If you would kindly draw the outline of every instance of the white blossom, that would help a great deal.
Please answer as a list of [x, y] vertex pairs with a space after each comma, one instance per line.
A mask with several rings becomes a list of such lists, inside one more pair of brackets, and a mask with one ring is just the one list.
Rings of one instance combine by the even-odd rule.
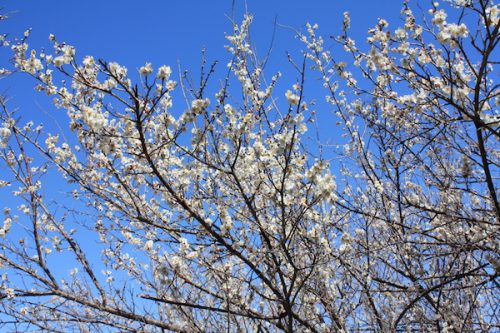
[[161, 80], [165, 80], [169, 79], [170, 76], [172, 72], [171, 68], [168, 66], [161, 66], [158, 70], [157, 77]]
[[141, 75], [146, 76], [152, 73], [153, 73], [153, 68], [151, 63], [146, 63], [144, 66], [140, 67], [139, 72]]
[[286, 97], [289, 104], [294, 105], [298, 105], [299, 101], [300, 101], [300, 97], [292, 92], [293, 91], [288, 90], [287, 91], [285, 94]]

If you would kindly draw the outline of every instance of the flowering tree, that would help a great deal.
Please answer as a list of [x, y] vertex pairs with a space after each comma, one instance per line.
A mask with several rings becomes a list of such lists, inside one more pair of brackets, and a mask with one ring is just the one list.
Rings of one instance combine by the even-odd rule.
[[[21, 123], [3, 98], [1, 138], [2, 186], [23, 201], [16, 209], [5, 208], [0, 241], [0, 264], [2, 268], [0, 321], [17, 332], [34, 328], [53, 331], [293, 332], [404, 331], [413, 332], [485, 332], [499, 328], [499, 244], [500, 209], [497, 191], [500, 160], [498, 155], [500, 90], [494, 80], [496, 47], [499, 40], [498, 6], [487, 0], [454, 0], [454, 23], [447, 22], [447, 13], [433, 4], [427, 16], [416, 17], [406, 2], [403, 7], [404, 25], [391, 31], [383, 18], [369, 31], [368, 50], [362, 50], [349, 35], [350, 16], [345, 12], [343, 33], [330, 39], [352, 58], [352, 63], [338, 61], [312, 24], [297, 36], [304, 46], [304, 61], [299, 65], [289, 58], [300, 79], [285, 94], [284, 104], [275, 92], [279, 74], [266, 81], [262, 62], [255, 56], [248, 38], [250, 15], [228, 36], [230, 56], [229, 71], [213, 97], [208, 84], [216, 69], [203, 67], [199, 86], [180, 80], [190, 107], [179, 115], [172, 97], [178, 86], [168, 65], [155, 69], [148, 63], [139, 69], [140, 79], [134, 83], [125, 66], [88, 57], [78, 60], [74, 48], [51, 37], [55, 54], [31, 52], [24, 39], [13, 44], [15, 66], [38, 81], [37, 89], [53, 96], [56, 106], [67, 112], [71, 133], [45, 134], [43, 128]], [[344, 128], [346, 144], [334, 153], [336, 163], [314, 155], [317, 149], [305, 135], [315, 118], [304, 97], [306, 70], [320, 75], [330, 104]], [[43, 177], [52, 177], [55, 172], [65, 178], [74, 199], [86, 206], [75, 209], [55, 207], [42, 192]], [[59, 269], [61, 262], [71, 264], [71, 273]]]

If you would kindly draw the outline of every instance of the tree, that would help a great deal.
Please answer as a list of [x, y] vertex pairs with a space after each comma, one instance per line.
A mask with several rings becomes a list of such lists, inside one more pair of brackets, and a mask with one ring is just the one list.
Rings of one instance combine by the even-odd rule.
[[[267, 81], [247, 35], [252, 18], [247, 15], [228, 38], [230, 55], [229, 72], [212, 98], [208, 90], [216, 66], [204, 67], [198, 88], [185, 77], [180, 84], [191, 106], [177, 117], [172, 96], [177, 86], [167, 65], [154, 70], [149, 62], [139, 69], [140, 79], [134, 84], [125, 66], [88, 57], [78, 60], [74, 48], [53, 38], [54, 54], [32, 52], [24, 39], [13, 43], [15, 67], [38, 81], [37, 89], [54, 97], [55, 105], [68, 113], [71, 136], [43, 134], [43, 128], [22, 124], [3, 98], [1, 141], [2, 168], [9, 173], [0, 185], [13, 187], [15, 195], [23, 200], [20, 217], [7, 208], [0, 241], [0, 263], [6, 272], [1, 283], [2, 321], [10, 330], [23, 331], [34, 328], [51, 331], [296, 332], [337, 332], [360, 331], [387, 332], [488, 332], [499, 328], [499, 242], [500, 210], [498, 194], [500, 120], [498, 110], [500, 90], [494, 80], [499, 29], [498, 6], [487, 0], [454, 0], [455, 23], [448, 22], [446, 12], [433, 4], [427, 16], [416, 17], [407, 1], [403, 7], [404, 26], [391, 31], [383, 18], [369, 31], [368, 50], [363, 52], [349, 36], [350, 17], [345, 12], [343, 32], [329, 40], [352, 57], [352, 64], [337, 59], [313, 24], [297, 36], [304, 46], [303, 61], [288, 57], [300, 80], [285, 93], [285, 107], [275, 91], [279, 73]], [[316, 118], [305, 99], [306, 72], [319, 77], [342, 126], [346, 141], [340, 150], [312, 141], [304, 135]], [[52, 206], [41, 193], [42, 178], [56, 172], [65, 178], [74, 198], [87, 206], [76, 211]], [[56, 269], [61, 261], [74, 263], [70, 275]], [[317, 155], [317, 150], [332, 150], [335, 160]], [[99, 255], [88, 251], [97, 247]]]

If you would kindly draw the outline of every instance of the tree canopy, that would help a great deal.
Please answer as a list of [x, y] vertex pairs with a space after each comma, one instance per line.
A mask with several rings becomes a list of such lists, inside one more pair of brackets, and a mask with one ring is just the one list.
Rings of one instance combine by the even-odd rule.
[[[250, 39], [252, 16], [246, 14], [227, 36], [228, 67], [202, 62], [199, 81], [166, 65], [156, 67], [146, 62], [136, 73], [118, 63], [77, 54], [76, 47], [50, 36], [52, 50], [35, 50], [29, 46], [29, 30], [21, 39], [3, 35], [3, 47], [11, 50], [11, 63], [4, 61], [1, 74], [7, 82], [12, 75], [29, 75], [37, 90], [49, 96], [65, 118], [67, 128], [51, 134], [10, 106], [9, 96], [2, 96], [0, 118], [0, 194], [17, 204], [4, 208], [0, 232], [0, 326], [10, 331], [173, 332], [483, 332], [499, 330], [500, 216], [499, 185], [500, 91], [498, 84], [499, 7], [491, 0], [453, 0], [445, 7], [433, 2], [424, 12], [411, 2], [402, 3], [400, 26], [380, 18], [364, 42], [351, 38], [349, 13], [343, 13], [343, 24], [333, 36], [322, 37], [314, 23], [295, 33], [302, 52], [290, 54], [281, 71], [294, 73], [298, 79], [285, 90], [276, 87], [283, 74], [265, 72], [266, 57], [259, 58]], [[52, 203], [53, 198], [41, 189], [55, 180], [65, 183], [74, 205]], [[343, 131], [338, 143], [322, 142], [315, 124], [330, 120], [332, 130]], [[323, 89], [326, 106], [308, 99], [307, 88]]]

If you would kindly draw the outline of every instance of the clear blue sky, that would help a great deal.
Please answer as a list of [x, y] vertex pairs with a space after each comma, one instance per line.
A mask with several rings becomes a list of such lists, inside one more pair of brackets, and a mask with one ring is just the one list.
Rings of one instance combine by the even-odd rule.
[[[231, 26], [228, 17], [232, 15], [233, 0], [141, 0], [91, 0], [79, 1], [45, 0], [5, 0], [3, 5], [7, 12], [13, 11], [11, 19], [1, 26], [3, 30], [11, 33], [20, 32], [29, 27], [33, 28], [32, 45], [47, 45], [46, 38], [50, 32], [55, 34], [59, 40], [75, 45], [80, 55], [89, 54], [122, 63], [131, 67], [137, 67], [150, 60], [154, 64], [166, 63], [174, 64], [179, 60], [188, 67], [198, 64], [200, 48], [206, 47], [210, 58], [218, 58], [224, 51], [223, 47], [225, 43], [224, 32], [230, 32]], [[375, 25], [378, 16], [393, 20], [398, 18], [402, 0], [310, 0], [306, 1], [282, 0], [248, 0], [246, 5], [249, 12], [255, 15], [255, 23], [253, 27], [253, 38], [262, 51], [267, 47], [272, 35], [274, 18], [278, 23], [296, 28], [302, 27], [307, 21], [319, 24], [325, 34], [338, 32], [341, 25], [342, 13], [347, 10], [351, 12], [354, 34], [364, 35], [368, 27]], [[293, 41], [293, 31], [278, 27], [274, 58], [283, 56], [283, 51], [297, 46]], [[235, 18], [239, 21], [245, 9], [245, 2], [241, 0], [234, 0]]]
[[[285, 26], [301, 30], [307, 22], [319, 24], [321, 34], [326, 37], [340, 33], [344, 11], [350, 11], [352, 19], [352, 35], [365, 41], [367, 29], [375, 25], [378, 17], [387, 18], [393, 28], [403, 23], [399, 14], [403, 0], [311, 0], [305, 1], [265, 0], [169, 0], [88, 0], [82, 1], [42, 0], [4, 0], [3, 8], [11, 18], [1, 23], [2, 30], [15, 36], [21, 36], [24, 30], [32, 28], [33, 32], [29, 39], [30, 47], [38, 49], [51, 47], [47, 37], [51, 32], [60, 41], [76, 46], [78, 59], [88, 55], [125, 65], [132, 72], [147, 62], [152, 62], [155, 67], [165, 64], [170, 65], [178, 76], [177, 65], [196, 73], [200, 70], [200, 49], [205, 48], [208, 61], [221, 60], [218, 71], [221, 76], [225, 74], [224, 65], [229, 58], [224, 46], [228, 44], [224, 33], [231, 33], [231, 15], [239, 22], [246, 10], [253, 15], [252, 39], [260, 56], [266, 52], [272, 40], [275, 19], [278, 24], [276, 28], [272, 55], [266, 69], [267, 78], [279, 71], [295, 75], [291, 66], [287, 62], [286, 51], [300, 57], [301, 43], [294, 38], [295, 32]], [[54, 108], [45, 94], [35, 94], [31, 88], [34, 84], [32, 80], [17, 76], [0, 82], [0, 91], [8, 90], [8, 95], [12, 97], [12, 104], [22, 110], [23, 118], [43, 122], [50, 131], [50, 125], [45, 117], [49, 114], [60, 120], [64, 128], [64, 112], [53, 112]], [[289, 88], [296, 78], [284, 75], [278, 87], [280, 91]], [[324, 91], [306, 91], [306, 99], [324, 100]], [[323, 134], [331, 132], [334, 119], [330, 118]]]
[[[51, 46], [47, 38], [50, 33], [55, 34], [58, 40], [76, 46], [78, 59], [88, 54], [109, 61], [115, 61], [129, 68], [130, 72], [148, 62], [152, 62], [155, 67], [165, 64], [172, 66], [174, 74], [178, 75], [176, 68], [179, 61], [183, 69], [188, 69], [195, 72], [199, 70], [201, 49], [205, 47], [208, 61], [221, 60], [220, 75], [224, 75], [223, 67], [229, 57], [223, 46], [227, 44], [224, 33], [231, 33], [230, 17], [234, 14], [235, 20], [240, 22], [245, 10], [245, 2], [241, 0], [234, 0], [67, 0], [3, 0], [3, 13], [9, 14], [10, 19], [0, 23], [2, 33], [20, 37], [27, 28], [34, 28], [28, 44], [33, 48], [38, 49]], [[298, 29], [303, 28], [306, 22], [319, 23], [321, 35], [326, 36], [340, 34], [344, 10], [351, 12], [352, 36], [360, 42], [366, 40], [366, 30], [375, 25], [379, 16], [389, 20], [392, 29], [403, 24], [399, 14], [403, 0], [247, 0], [248, 12], [255, 16], [252, 28], [252, 39], [261, 55], [265, 53], [271, 41], [275, 19], [279, 25], [276, 29], [272, 55], [267, 70], [268, 77], [279, 70], [284, 73], [293, 70], [287, 62], [286, 51], [300, 56], [301, 43], [294, 39], [295, 32], [282, 26], [288, 26]], [[21, 123], [33, 119], [35, 123], [44, 122], [48, 132], [58, 132], [54, 120], [65, 126], [65, 112], [55, 110], [47, 96], [33, 91], [34, 81], [24, 76], [17, 75], [0, 81], [0, 92], [6, 92], [12, 98], [11, 107], [20, 107]], [[50, 174], [43, 190], [50, 192], [49, 198], [66, 203], [73, 201], [63, 193], [67, 188], [61, 178], [53, 179]], [[328, 137], [335, 137], [341, 131], [334, 126], [336, 119], [331, 115], [321, 126], [322, 134]], [[324, 99], [325, 91], [306, 92], [306, 99]], [[6, 49], [0, 51], [1, 67], [5, 66], [8, 54]], [[281, 89], [289, 88], [293, 79], [284, 77]], [[13, 200], [6, 191], [0, 191], [0, 199]], [[331, 107], [319, 111], [329, 116]], [[422, 0], [427, 9], [431, 1]], [[93, 243], [85, 244], [91, 250]], [[61, 265], [60, 269], [64, 272], [65, 266]]]
[[[261, 55], [267, 51], [272, 39], [275, 19], [278, 25], [276, 29], [272, 55], [266, 70], [268, 78], [278, 70], [285, 74], [278, 87], [280, 92], [289, 89], [295, 78], [293, 70], [287, 61], [286, 51], [300, 57], [301, 43], [294, 38], [295, 32], [285, 26], [301, 30], [307, 22], [319, 24], [321, 34], [326, 37], [340, 33], [344, 10], [351, 13], [352, 35], [361, 42], [366, 39], [366, 31], [375, 25], [379, 16], [391, 22], [391, 29], [403, 24], [400, 14], [403, 0], [246, 0], [170, 0], [70, 0], [3, 0], [3, 12], [11, 17], [0, 24], [2, 32], [20, 37], [27, 28], [34, 29], [28, 41], [32, 49], [51, 48], [48, 38], [49, 33], [55, 34], [58, 40], [76, 46], [78, 59], [88, 54], [109, 61], [115, 61], [129, 68], [129, 73], [150, 61], [156, 67], [165, 64], [172, 66], [177, 76], [177, 64], [195, 73], [199, 70], [201, 49], [206, 48], [207, 61], [220, 60], [219, 77], [225, 74], [224, 65], [230, 57], [224, 47], [227, 43], [224, 33], [231, 33], [231, 15], [239, 22], [246, 10], [255, 16], [252, 28], [252, 39]], [[65, 112], [56, 109], [45, 94], [35, 93], [33, 89], [35, 82], [23, 74], [0, 81], [0, 92], [6, 92], [11, 98], [11, 108], [20, 108], [21, 124], [31, 119], [38, 123], [44, 123], [46, 132], [60, 132], [57, 123], [63, 128], [67, 128]], [[336, 118], [330, 114], [331, 106], [318, 107], [318, 115], [324, 119], [319, 125], [321, 135], [338, 143], [340, 130], [335, 127]], [[319, 89], [309, 89], [306, 93], [306, 99], [324, 101], [325, 90]], [[45, 189], [52, 192], [56, 187], [61, 187], [51, 194], [57, 198], [57, 193], [64, 190], [64, 184], [58, 179]], [[1, 67], [5, 66], [9, 52], [0, 49]], [[426, 8], [431, 4], [425, 0]]]

